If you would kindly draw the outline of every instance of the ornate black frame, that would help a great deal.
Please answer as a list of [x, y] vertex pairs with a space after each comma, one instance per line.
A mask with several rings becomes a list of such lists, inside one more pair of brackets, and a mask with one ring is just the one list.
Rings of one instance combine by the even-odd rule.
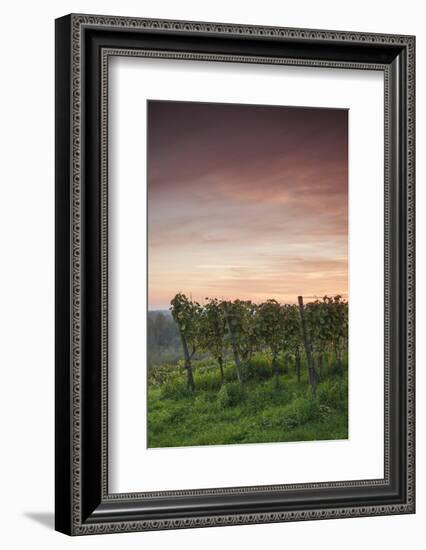
[[[72, 14], [56, 20], [56, 446], [56, 530], [73, 535], [377, 515], [414, 513], [414, 229], [415, 37], [405, 36], [192, 22]], [[384, 71], [385, 81], [385, 387], [385, 474], [383, 479], [372, 480], [148, 493], [109, 494], [107, 481], [107, 182], [107, 124], [108, 118], [107, 85], [108, 58], [112, 55], [122, 55], [237, 62], [289, 64]]]

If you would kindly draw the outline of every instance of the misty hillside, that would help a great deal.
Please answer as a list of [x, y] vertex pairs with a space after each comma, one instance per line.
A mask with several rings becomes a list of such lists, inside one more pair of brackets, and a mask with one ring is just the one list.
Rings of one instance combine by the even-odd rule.
[[148, 367], [164, 364], [176, 364], [178, 360], [182, 357], [181, 344], [177, 328], [175, 323], [169, 310], [154, 310], [148, 311], [147, 322], [147, 353]]

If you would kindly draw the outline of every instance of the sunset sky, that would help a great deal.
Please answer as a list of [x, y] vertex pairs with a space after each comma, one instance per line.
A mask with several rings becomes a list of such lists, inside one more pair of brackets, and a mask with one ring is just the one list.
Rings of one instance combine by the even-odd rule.
[[273, 297], [281, 302], [294, 303], [300, 294], [308, 298], [338, 293], [347, 296], [348, 198], [348, 111], [341, 109], [323, 109], [224, 104], [148, 101], [148, 300], [150, 309], [168, 309], [171, 298], [178, 292], [183, 292], [202, 302], [207, 297], [250, 299], [257, 302]]

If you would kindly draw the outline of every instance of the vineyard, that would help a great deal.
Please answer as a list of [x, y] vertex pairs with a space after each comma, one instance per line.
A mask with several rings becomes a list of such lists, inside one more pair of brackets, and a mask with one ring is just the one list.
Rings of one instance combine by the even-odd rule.
[[180, 355], [179, 360], [161, 364], [150, 364], [148, 371], [148, 447], [155, 447], [336, 439], [347, 439], [348, 410], [348, 303], [341, 296], [329, 297], [305, 303], [301, 296], [296, 304], [282, 304], [272, 299], [259, 304], [248, 301], [224, 301], [208, 297], [203, 305], [180, 293], [172, 299], [170, 309], [175, 339], [179, 343]]

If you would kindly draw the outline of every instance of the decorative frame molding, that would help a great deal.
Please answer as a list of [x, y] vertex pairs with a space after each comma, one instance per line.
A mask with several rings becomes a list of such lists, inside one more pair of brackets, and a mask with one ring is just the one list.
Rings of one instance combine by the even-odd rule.
[[[70, 15], [56, 21], [56, 363], [56, 529], [74, 535], [239, 524], [413, 513], [414, 505], [414, 267], [415, 37], [330, 31], [83, 15]], [[383, 71], [385, 80], [385, 387], [385, 474], [383, 480], [370, 480], [150, 493], [108, 494], [107, 410], [108, 398], [108, 322], [108, 142], [108, 58], [116, 55], [199, 60], [329, 67]], [[188, 499], [188, 509], [179, 512], [172, 506], [177, 497]], [[207, 505], [215, 512], [203, 512]]]

